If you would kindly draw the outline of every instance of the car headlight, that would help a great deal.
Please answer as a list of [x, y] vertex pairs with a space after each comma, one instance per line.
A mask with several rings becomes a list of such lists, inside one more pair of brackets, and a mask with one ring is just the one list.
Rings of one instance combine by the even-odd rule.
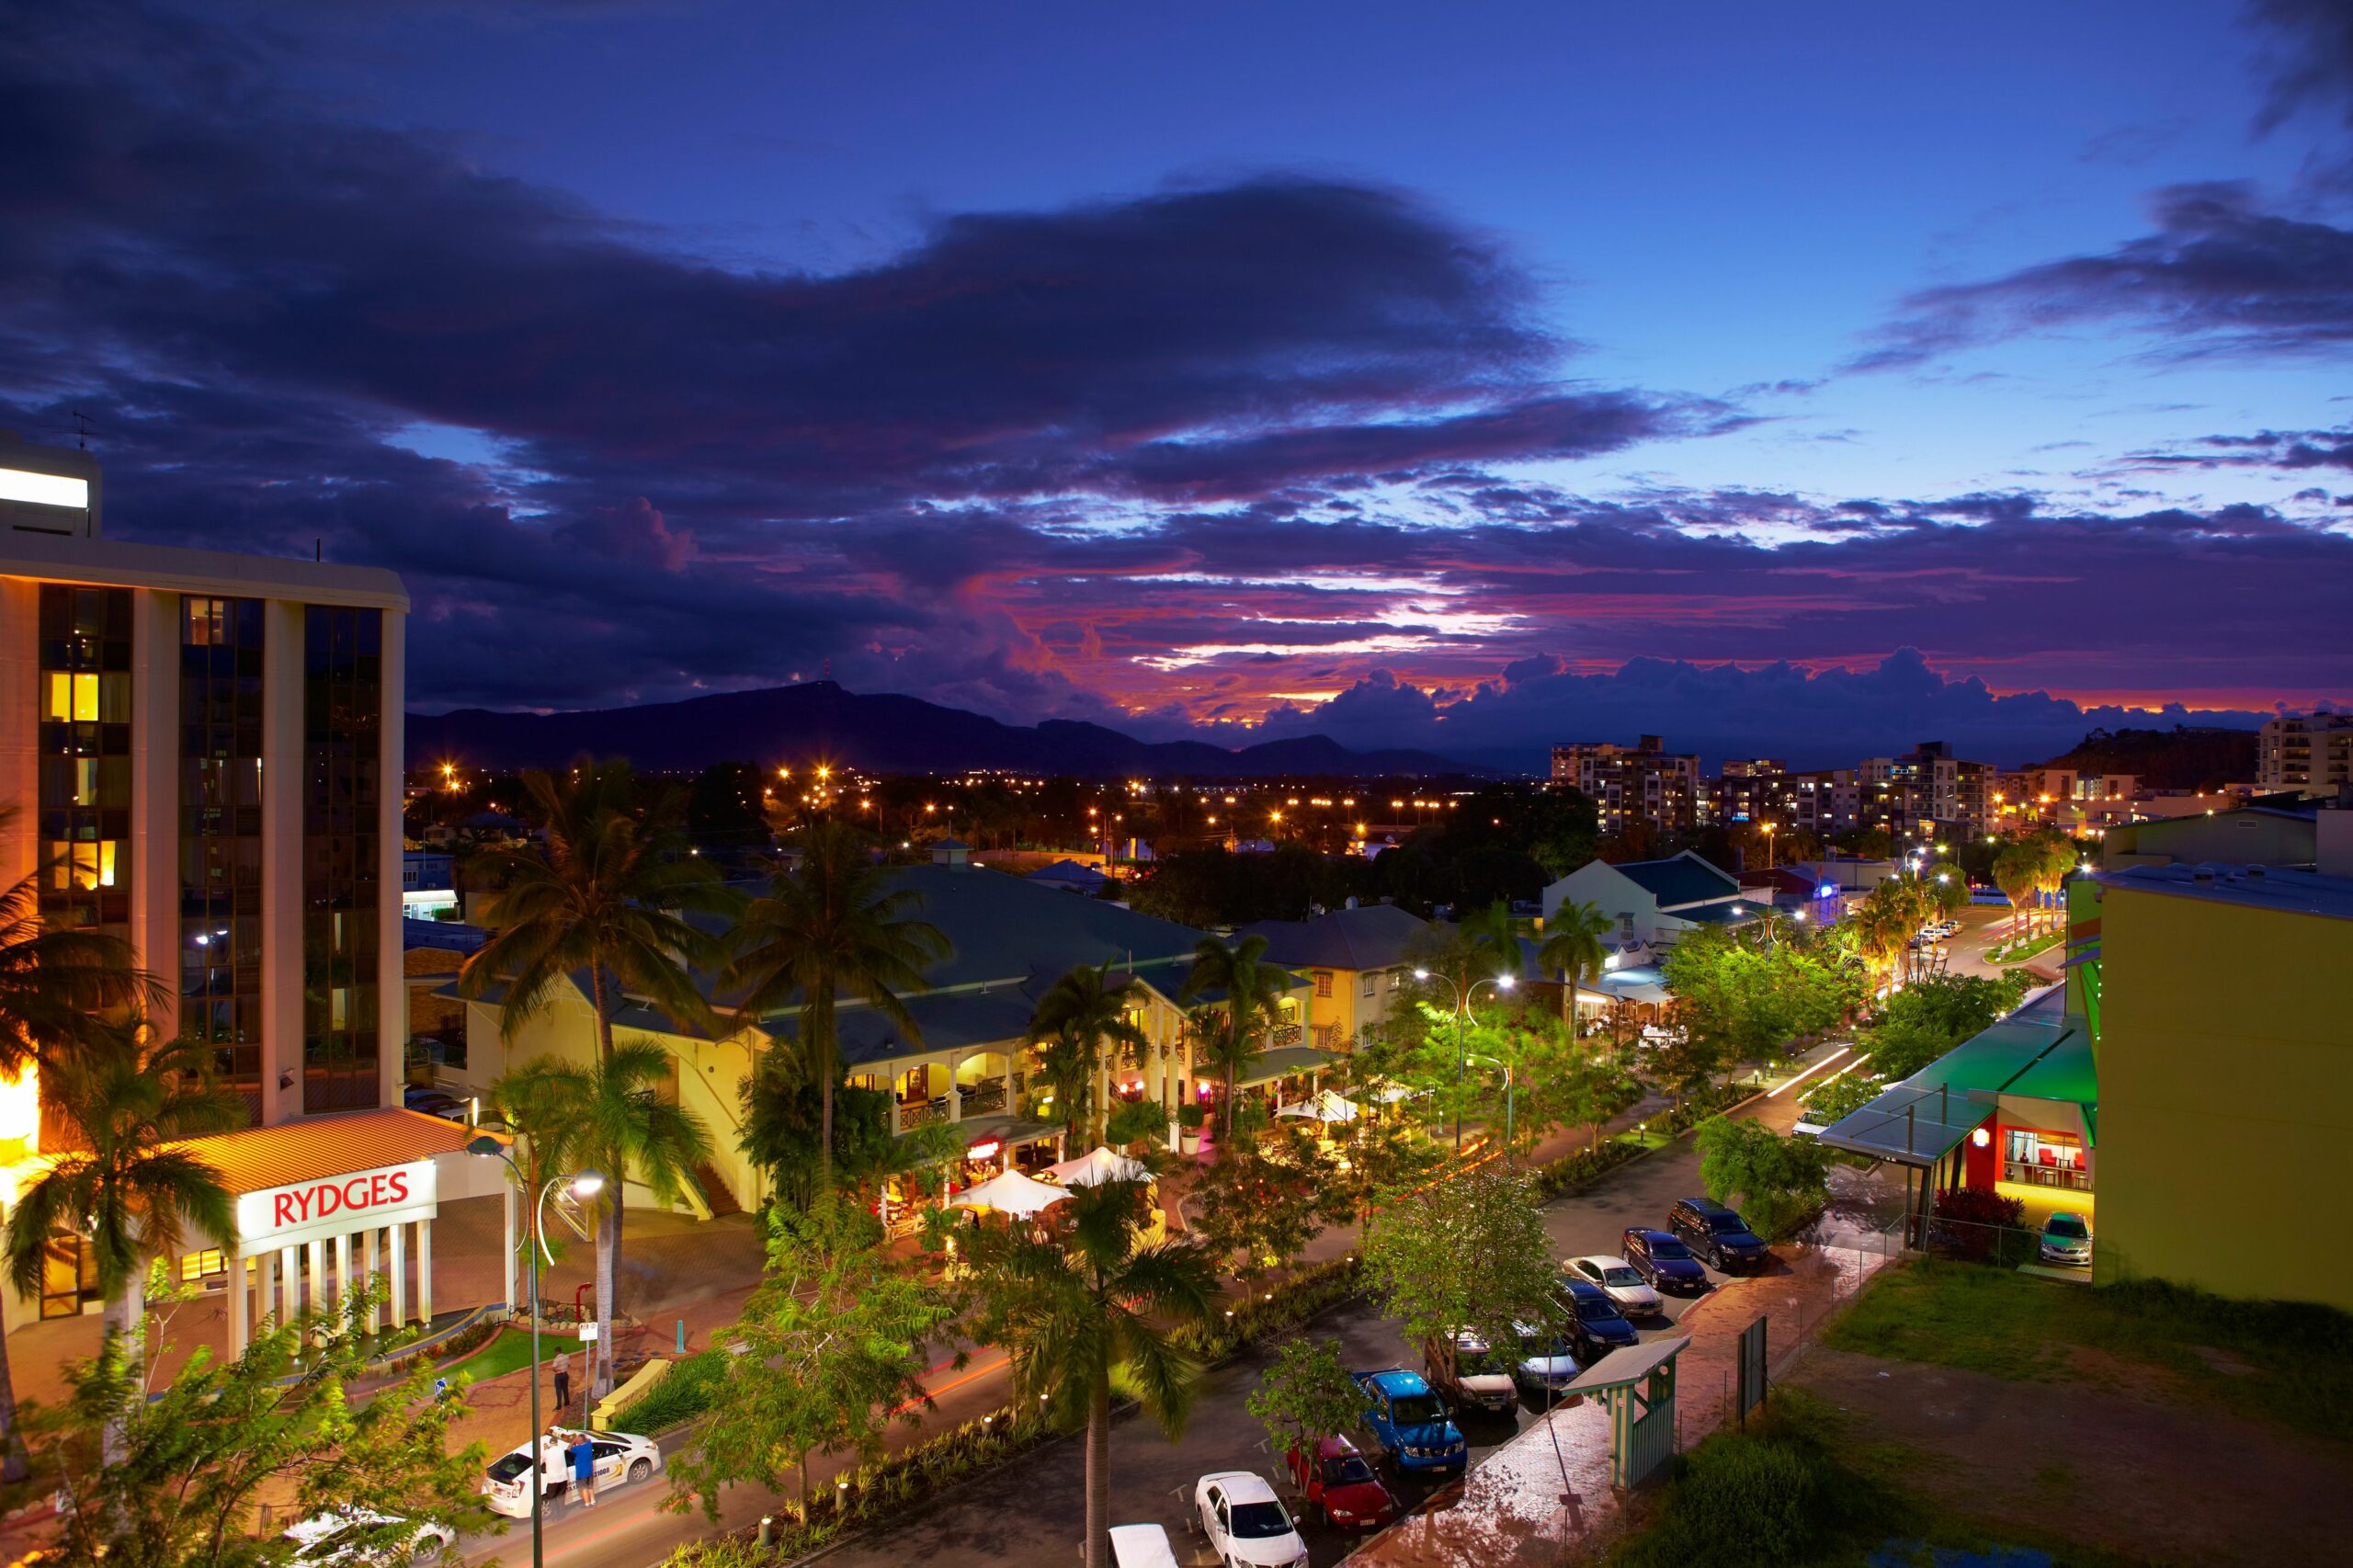
[[1338, 1520], [1344, 1520], [1352, 1519], [1355, 1516], [1353, 1511], [1334, 1506], [1327, 1509], [1332, 1518]]

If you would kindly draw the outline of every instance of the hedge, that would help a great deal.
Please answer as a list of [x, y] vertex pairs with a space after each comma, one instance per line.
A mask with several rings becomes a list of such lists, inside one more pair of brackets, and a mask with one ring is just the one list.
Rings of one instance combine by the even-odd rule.
[[659, 1382], [613, 1415], [612, 1429], [639, 1435], [651, 1435], [689, 1420], [708, 1411], [717, 1387], [723, 1376], [731, 1352], [714, 1348], [699, 1352], [673, 1364]]

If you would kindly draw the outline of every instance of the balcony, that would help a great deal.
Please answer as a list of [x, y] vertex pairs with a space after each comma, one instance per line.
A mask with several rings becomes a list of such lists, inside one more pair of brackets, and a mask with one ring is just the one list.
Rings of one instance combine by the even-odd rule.
[[947, 1120], [949, 1114], [948, 1102], [944, 1097], [927, 1101], [900, 1101], [899, 1106], [899, 1130], [904, 1132], [933, 1123]]
[[1267, 1032], [1266, 1049], [1271, 1050], [1302, 1044], [1305, 1032], [1300, 1024], [1291, 1023], [1271, 1027]]
[[1006, 1085], [1000, 1078], [961, 1088], [961, 1116], [965, 1119], [1004, 1111], [1006, 1098]]

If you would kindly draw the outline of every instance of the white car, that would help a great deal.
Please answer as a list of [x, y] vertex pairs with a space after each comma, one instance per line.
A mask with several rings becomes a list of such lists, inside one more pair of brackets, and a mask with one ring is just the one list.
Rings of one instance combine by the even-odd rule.
[[1519, 1383], [1540, 1397], [1552, 1394], [1574, 1381], [1581, 1369], [1574, 1358], [1569, 1338], [1563, 1331], [1524, 1323], [1514, 1324], [1519, 1340], [1520, 1358], [1516, 1365], [1515, 1375]]
[[1662, 1310], [1662, 1300], [1622, 1256], [1596, 1255], [1570, 1259], [1567, 1266], [1571, 1275], [1597, 1285], [1622, 1312], [1654, 1314]]
[[1196, 1484], [1196, 1503], [1200, 1525], [1223, 1568], [1306, 1568], [1309, 1552], [1295, 1525], [1272, 1486], [1255, 1472], [1237, 1471], [1212, 1473], [1200, 1478]]
[[446, 1525], [418, 1523], [357, 1506], [347, 1506], [298, 1522], [283, 1532], [283, 1539], [296, 1544], [291, 1562], [308, 1568], [330, 1565], [389, 1565], [430, 1558], [454, 1542], [455, 1532]]
[[1508, 1359], [1492, 1353], [1484, 1338], [1474, 1331], [1461, 1330], [1453, 1335], [1452, 1375], [1433, 1357], [1429, 1380], [1459, 1405], [1471, 1405], [1497, 1414], [1512, 1413], [1518, 1407], [1518, 1394]]
[[[665, 1467], [660, 1447], [651, 1437], [609, 1432], [586, 1432], [557, 1427], [555, 1441], [540, 1440], [542, 1505], [554, 1505], [569, 1495], [572, 1471], [566, 1450], [584, 1435], [593, 1444], [595, 1485], [600, 1489], [629, 1482], [643, 1481]], [[530, 1459], [533, 1444], [526, 1443], [499, 1457], [487, 1468], [483, 1490], [492, 1511], [512, 1517], [528, 1518], [530, 1513]]]

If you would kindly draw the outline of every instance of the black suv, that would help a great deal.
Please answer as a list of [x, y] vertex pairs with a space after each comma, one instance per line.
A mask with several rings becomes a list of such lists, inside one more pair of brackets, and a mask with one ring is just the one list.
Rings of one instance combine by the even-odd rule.
[[1670, 1211], [1667, 1227], [1691, 1252], [1724, 1272], [1761, 1267], [1769, 1256], [1765, 1243], [1753, 1233], [1736, 1211], [1706, 1198], [1680, 1199]]

